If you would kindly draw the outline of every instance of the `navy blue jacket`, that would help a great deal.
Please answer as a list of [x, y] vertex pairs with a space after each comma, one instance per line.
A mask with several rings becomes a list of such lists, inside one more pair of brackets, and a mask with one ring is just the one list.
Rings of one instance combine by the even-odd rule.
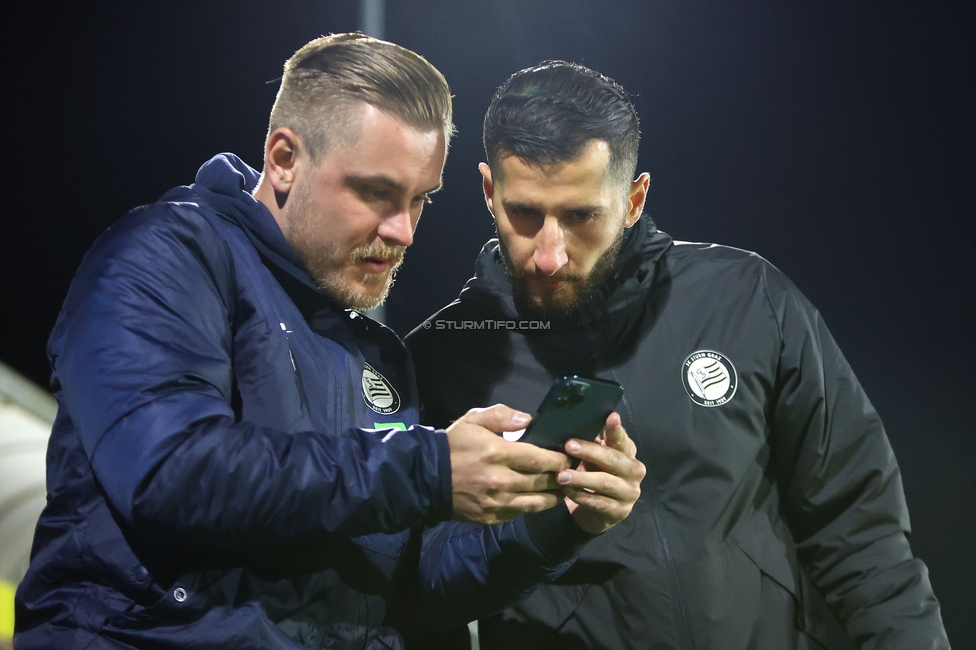
[[30, 568], [16, 595], [17, 648], [120, 647], [218, 648], [401, 647], [401, 636], [389, 624], [391, 599], [409, 605], [411, 621], [463, 622], [485, 609], [498, 609], [529, 591], [534, 583], [563, 571], [582, 540], [563, 509], [493, 527], [446, 523], [419, 535], [409, 568], [401, 562], [410, 534], [451, 516], [451, 470], [446, 434], [419, 426], [416, 387], [408, 354], [393, 332], [356, 312], [343, 310], [316, 290], [267, 209], [250, 195], [259, 175], [234, 156], [224, 154], [203, 165], [193, 186], [173, 189], [157, 203], [134, 210], [105, 233], [88, 253], [71, 287], [48, 345], [59, 408], [48, 452], [48, 505], [38, 523]]

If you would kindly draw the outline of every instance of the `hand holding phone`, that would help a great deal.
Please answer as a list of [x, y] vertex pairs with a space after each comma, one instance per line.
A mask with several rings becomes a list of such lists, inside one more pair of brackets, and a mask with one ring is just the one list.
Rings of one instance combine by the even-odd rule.
[[[623, 388], [613, 381], [582, 378], [574, 375], [556, 380], [538, 409], [538, 413], [518, 440], [568, 454], [572, 463], [571, 468], [558, 473], [556, 480], [562, 487], [568, 509], [575, 522], [584, 530], [592, 534], [602, 533], [628, 516], [640, 495], [640, 484], [646, 473], [646, 468], [636, 457], [636, 446], [622, 426], [619, 415], [611, 416], [622, 397]], [[571, 445], [567, 453], [566, 444], [571, 437], [581, 441]], [[606, 438], [592, 443], [605, 430]], [[506, 439], [513, 440], [514, 436], [506, 434]]]
[[500, 403], [490, 407], [471, 409], [445, 430], [450, 450], [452, 493], [452, 516], [454, 520], [488, 524], [500, 523], [523, 513], [541, 511], [554, 506], [563, 498], [555, 477], [570, 466], [568, 455], [530, 445], [513, 445], [501, 439], [495, 432], [510, 432], [526, 426], [530, 419], [529, 414], [516, 411]]
[[557, 481], [562, 487], [568, 509], [575, 522], [586, 531], [592, 534], [598, 534], [617, 524], [629, 515], [640, 496], [640, 484], [646, 474], [646, 466], [636, 458], [637, 448], [622, 426], [619, 414], [614, 413], [607, 418], [604, 437], [597, 442], [574, 441], [567, 444], [567, 451], [571, 457], [577, 457], [582, 460], [577, 469], [569, 469], [558, 472]]

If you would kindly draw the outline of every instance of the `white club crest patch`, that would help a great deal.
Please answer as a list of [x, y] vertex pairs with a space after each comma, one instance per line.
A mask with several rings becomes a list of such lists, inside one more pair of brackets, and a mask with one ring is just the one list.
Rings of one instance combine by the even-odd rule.
[[700, 406], [709, 407], [721, 406], [731, 400], [737, 390], [737, 375], [734, 365], [724, 354], [710, 350], [699, 350], [688, 356], [682, 366], [682, 381], [686, 391], [691, 399]]
[[374, 411], [385, 415], [395, 413], [400, 407], [400, 399], [398, 393], [386, 378], [368, 364], [365, 363], [362, 378], [363, 398], [367, 406]]

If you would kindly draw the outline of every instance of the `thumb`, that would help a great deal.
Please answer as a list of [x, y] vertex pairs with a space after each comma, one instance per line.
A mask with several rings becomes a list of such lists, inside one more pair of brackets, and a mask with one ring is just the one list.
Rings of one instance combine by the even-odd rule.
[[495, 433], [524, 429], [531, 420], [531, 415], [516, 410], [502, 404], [497, 404], [486, 408], [477, 408], [469, 410], [461, 419], [470, 424], [475, 424]]

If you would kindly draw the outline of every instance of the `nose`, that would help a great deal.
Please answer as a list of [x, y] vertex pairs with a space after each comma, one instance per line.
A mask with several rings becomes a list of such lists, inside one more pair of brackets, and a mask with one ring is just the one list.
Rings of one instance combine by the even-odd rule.
[[555, 217], [546, 217], [542, 227], [536, 235], [536, 245], [533, 260], [537, 270], [547, 276], [552, 276], [568, 262], [565, 245], [563, 229]]
[[409, 207], [405, 206], [394, 213], [386, 216], [381, 222], [378, 229], [378, 234], [387, 244], [407, 247], [412, 245], [415, 222], [412, 217]]

